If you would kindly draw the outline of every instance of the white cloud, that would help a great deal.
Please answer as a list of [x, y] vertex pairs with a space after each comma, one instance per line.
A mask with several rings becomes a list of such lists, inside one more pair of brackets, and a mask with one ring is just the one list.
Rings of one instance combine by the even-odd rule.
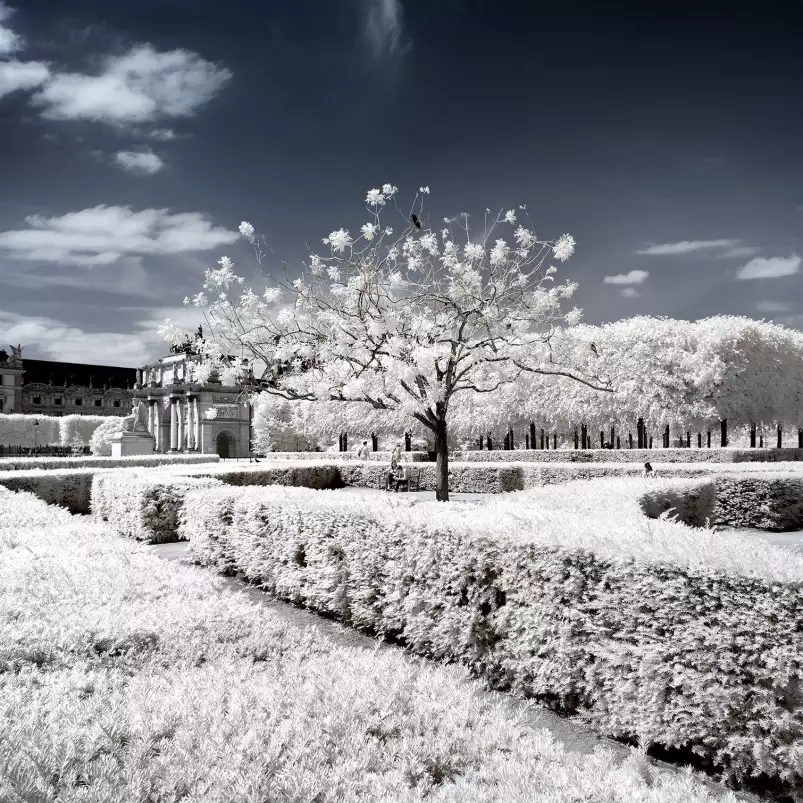
[[33, 97], [34, 103], [42, 107], [42, 116], [50, 119], [98, 121], [115, 124], [146, 122], [165, 117], [188, 117], [215, 96], [230, 79], [232, 74], [228, 69], [216, 65], [187, 50], [157, 51], [149, 44], [134, 46], [127, 54], [107, 58], [102, 71], [96, 75], [73, 73], [55, 74]]
[[767, 300], [759, 300], [755, 306], [757, 311], [759, 312], [771, 314], [784, 313], [790, 312], [795, 306], [795, 304], [791, 302]]
[[115, 154], [115, 162], [118, 166], [127, 171], [132, 173], [153, 175], [164, 167], [164, 163], [160, 157], [151, 151], [120, 151]]
[[649, 275], [648, 271], [635, 269], [630, 271], [626, 274], [621, 274], [610, 276], [604, 276], [603, 283], [618, 285], [630, 285], [643, 283]]
[[[0, 98], [15, 91], [35, 89], [45, 83], [51, 74], [46, 64], [39, 62], [23, 62], [13, 60], [0, 63]], [[0, 28], [0, 36], [3, 29]]]
[[797, 274], [803, 261], [798, 254], [793, 254], [789, 257], [762, 258], [764, 257], [755, 258], [740, 268], [735, 277], [740, 280], [775, 278]]
[[400, 0], [365, 0], [366, 4], [365, 32], [375, 57], [380, 58], [391, 56], [399, 50], [403, 28], [403, 10]]
[[738, 246], [739, 240], [725, 239], [720, 240], [698, 241], [685, 241], [653, 245], [638, 251], [636, 253], [642, 255], [673, 255], [689, 253], [700, 250], [716, 248], [726, 248]]
[[718, 255], [718, 258], [724, 259], [731, 258], [743, 258], [750, 257], [756, 254], [759, 249], [751, 246], [737, 246], [726, 251]]
[[36, 316], [23, 316], [13, 312], [0, 310], [0, 332], [5, 342], [18, 342], [26, 346], [36, 346], [49, 358], [61, 361], [106, 365], [134, 367], [164, 354], [167, 350], [158, 343], [158, 337], [145, 332], [134, 334], [127, 332], [89, 332], [56, 319]]
[[152, 139], [162, 141], [169, 141], [178, 138], [173, 129], [167, 128], [160, 128], [158, 129], [154, 129], [148, 132], [147, 136]]
[[207, 250], [235, 242], [239, 237], [239, 233], [215, 226], [200, 212], [170, 214], [168, 209], [146, 209], [136, 212], [129, 207], [101, 205], [56, 217], [47, 218], [37, 215], [27, 217], [28, 229], [0, 232], [0, 251], [17, 260], [53, 262], [63, 264], [103, 265], [112, 264], [127, 255], [163, 255]]
[[[22, 39], [8, 27], [0, 24], [0, 56], [5, 56], [18, 50], [22, 45]], [[0, 0], [0, 23], [2, 23], [12, 15], [12, 9]]]
[[640, 293], [636, 289], [632, 287], [625, 287], [620, 290], [620, 294], [624, 297], [629, 298], [635, 298], [640, 297]]

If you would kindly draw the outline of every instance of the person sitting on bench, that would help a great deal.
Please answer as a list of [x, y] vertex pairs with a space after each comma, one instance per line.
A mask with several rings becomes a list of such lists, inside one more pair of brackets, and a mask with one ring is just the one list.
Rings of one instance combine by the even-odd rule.
[[396, 471], [395, 482], [395, 491], [398, 492], [399, 488], [402, 487], [409, 492], [409, 468], [405, 465], [399, 464]]

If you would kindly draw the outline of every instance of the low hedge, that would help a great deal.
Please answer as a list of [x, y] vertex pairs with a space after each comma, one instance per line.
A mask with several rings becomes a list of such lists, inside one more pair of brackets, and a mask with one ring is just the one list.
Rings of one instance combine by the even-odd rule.
[[575, 450], [571, 449], [546, 450], [534, 449], [456, 451], [449, 456], [451, 460], [462, 462], [522, 462], [551, 463], [555, 462], [582, 463], [643, 463], [648, 461], [652, 463], [694, 463], [698, 462], [715, 463], [772, 462], [803, 461], [803, 448], [720, 448], [709, 448], [602, 449]]
[[122, 535], [154, 544], [178, 540], [178, 518], [187, 490], [207, 489], [221, 485], [219, 480], [206, 477], [179, 477], [162, 473], [144, 474], [124, 470], [96, 473], [91, 482], [91, 508], [94, 515]]
[[690, 491], [698, 497], [685, 514], [698, 522], [714, 508], [716, 494], [713, 480], [670, 480], [655, 484], [604, 480], [544, 488], [469, 509], [396, 497], [381, 499], [299, 489], [215, 489], [188, 492], [179, 531], [192, 536], [189, 548], [197, 561], [229, 572], [236, 571], [276, 596], [333, 616], [356, 627], [405, 642], [413, 651], [430, 657], [463, 662], [495, 687], [538, 698], [565, 712], [582, 714], [589, 723], [612, 736], [694, 751], [733, 780], [763, 774], [793, 789], [803, 783], [803, 709], [801, 659], [803, 652], [803, 558], [746, 538], [687, 528], [663, 516], [646, 523], [642, 504], [658, 515]]
[[67, 458], [38, 457], [22, 458], [0, 458], [0, 471], [13, 471], [39, 469], [44, 470], [59, 470], [71, 468], [123, 468], [139, 466], [151, 466], [205, 463], [216, 463], [221, 459], [215, 454], [178, 454], [174, 455], [167, 454], [139, 455], [119, 458], [109, 457], [89, 457]]
[[40, 469], [27, 471], [0, 472], [0, 486], [12, 491], [22, 491], [32, 493], [45, 503], [66, 507], [71, 514], [88, 514], [90, 510], [92, 480], [97, 470], [66, 469], [45, 471]]

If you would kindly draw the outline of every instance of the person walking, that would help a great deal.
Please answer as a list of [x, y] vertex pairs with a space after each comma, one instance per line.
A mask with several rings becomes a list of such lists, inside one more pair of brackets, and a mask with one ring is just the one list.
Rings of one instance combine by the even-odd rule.
[[401, 458], [402, 451], [400, 442], [397, 442], [392, 451], [391, 456], [390, 467], [386, 476], [386, 490], [389, 491], [394, 489], [397, 471]]
[[367, 440], [364, 440], [358, 450], [357, 455], [358, 458], [364, 460], [368, 460], [370, 452], [371, 451]]

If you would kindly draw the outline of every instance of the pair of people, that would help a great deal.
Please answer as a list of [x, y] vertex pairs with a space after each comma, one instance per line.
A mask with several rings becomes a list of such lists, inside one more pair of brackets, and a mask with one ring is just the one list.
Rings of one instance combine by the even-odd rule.
[[400, 486], [405, 486], [409, 487], [409, 471], [408, 467], [402, 464], [401, 459], [402, 452], [401, 443], [397, 443], [392, 452], [391, 457], [391, 464], [386, 479], [386, 491], [393, 490], [397, 492]]

